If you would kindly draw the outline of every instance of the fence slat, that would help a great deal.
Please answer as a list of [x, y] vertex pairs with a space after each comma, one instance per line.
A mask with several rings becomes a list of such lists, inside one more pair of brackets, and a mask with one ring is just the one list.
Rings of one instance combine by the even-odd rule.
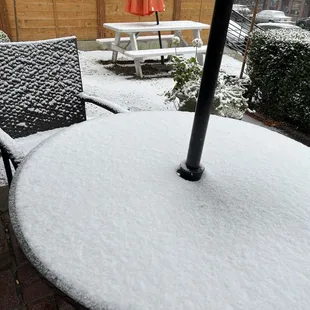
[[[16, 0], [18, 8], [17, 13], [19, 40], [34, 40], [45, 39], [73, 34], [80, 40], [93, 40], [97, 38], [114, 36], [111, 32], [103, 28], [103, 23], [108, 22], [121, 22], [154, 21], [156, 17], [153, 15], [140, 17], [125, 12], [126, 0], [24, 0]], [[180, 20], [184, 19], [203, 22], [210, 23], [212, 15], [215, 0], [165, 0], [166, 11], [159, 14], [160, 21], [169, 20]], [[0, 22], [3, 28], [7, 24], [12, 31], [11, 40], [17, 40], [16, 29], [14, 14], [14, 0], [0, 0]], [[206, 41], [208, 35], [208, 31], [202, 31], [202, 39]], [[185, 38], [191, 39], [193, 33], [185, 32]], [[6, 6], [6, 15], [2, 8], [1, 7]], [[7, 17], [7, 23], [3, 20]]]
[[7, 7], [5, 2], [3, 1], [1, 1], [0, 4], [0, 30], [2, 30], [8, 35], [11, 40], [12, 38], [11, 33], [11, 29], [9, 21], [9, 17]]
[[98, 38], [102, 38], [105, 37], [105, 32], [103, 26], [104, 21], [105, 23], [106, 15], [106, 10], [105, 8], [106, 4], [104, 0], [97, 0], [97, 36]]
[[57, 9], [56, 0], [53, 0], [53, 9], [54, 21], [55, 29], [56, 37], [59, 37], [59, 31], [58, 26], [59, 28], [58, 21], [58, 16]]
[[182, 0], [174, 0], [174, 5], [173, 16], [173, 20], [180, 20], [180, 14], [181, 10]]

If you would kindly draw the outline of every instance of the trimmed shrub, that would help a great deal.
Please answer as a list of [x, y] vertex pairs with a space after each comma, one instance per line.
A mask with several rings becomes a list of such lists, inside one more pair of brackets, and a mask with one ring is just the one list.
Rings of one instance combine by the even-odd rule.
[[265, 115], [279, 121], [286, 121], [291, 123], [301, 130], [306, 132], [310, 132], [310, 38], [310, 32], [300, 29], [278, 29], [280, 30], [256, 31], [253, 34], [251, 47], [249, 52], [248, 65], [248, 71], [256, 97], [255, 106], [251, 106]]
[[10, 40], [6, 33], [1, 30], [0, 31], [0, 43], [5, 42], [10, 42]]

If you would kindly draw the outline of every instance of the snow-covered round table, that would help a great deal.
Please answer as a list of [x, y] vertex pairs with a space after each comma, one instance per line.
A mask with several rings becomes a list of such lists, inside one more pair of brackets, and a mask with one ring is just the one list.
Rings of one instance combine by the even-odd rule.
[[189, 182], [182, 179], [176, 173], [179, 164], [186, 156], [193, 117], [191, 113], [171, 112], [140, 112], [123, 114], [85, 122], [59, 132], [32, 151], [16, 174], [10, 196], [10, 211], [14, 229], [27, 256], [40, 272], [59, 288], [85, 306], [94, 309], [150, 310], [157, 309], [310, 309], [310, 149], [290, 139], [276, 133], [244, 122], [211, 116], [203, 158], [207, 170], [200, 182]]

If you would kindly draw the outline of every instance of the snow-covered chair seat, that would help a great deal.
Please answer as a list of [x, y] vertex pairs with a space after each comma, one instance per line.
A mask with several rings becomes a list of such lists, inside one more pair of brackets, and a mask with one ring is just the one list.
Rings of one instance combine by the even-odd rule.
[[10, 186], [12, 179], [12, 171], [10, 162], [11, 162], [14, 169], [18, 169], [17, 168], [22, 161], [24, 157], [24, 154], [18, 146], [16, 141], [13, 139], [6, 133], [0, 128], [0, 149], [7, 178], [8, 183]]
[[88, 96], [83, 93], [83, 89], [76, 37], [53, 39], [44, 41], [4, 43], [0, 44], [0, 127], [13, 138], [24, 137], [38, 132], [72, 125], [86, 120], [85, 102], [91, 102], [113, 113], [127, 112], [128, 111], [106, 100]]

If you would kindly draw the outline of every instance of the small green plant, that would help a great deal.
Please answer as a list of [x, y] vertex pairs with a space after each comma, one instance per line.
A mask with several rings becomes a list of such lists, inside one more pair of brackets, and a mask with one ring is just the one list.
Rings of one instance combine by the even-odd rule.
[[174, 90], [177, 90], [182, 88], [185, 83], [202, 77], [202, 68], [198, 63], [196, 58], [195, 57], [185, 58], [182, 56], [173, 56], [172, 58], [173, 66], [172, 77], [176, 84], [175, 85]]
[[177, 54], [177, 47], [180, 43], [180, 38], [178, 36], [174, 35], [172, 39], [172, 44], [175, 48], [175, 54]]
[[[172, 75], [175, 85], [171, 91], [166, 92], [167, 100], [174, 103], [177, 110], [194, 112], [199, 92], [202, 73], [202, 66], [199, 65], [195, 57], [187, 58], [177, 56], [173, 56], [173, 68]], [[245, 85], [249, 83], [248, 78], [240, 79], [235, 76], [228, 75], [224, 72], [220, 72], [214, 97], [213, 108], [212, 114], [215, 114], [226, 117], [241, 119], [248, 108], [247, 100], [244, 96], [247, 90]]]
[[193, 45], [196, 49], [195, 58], [197, 59], [198, 48], [202, 46], [203, 44], [202, 40], [198, 38], [195, 38], [192, 42]]
[[10, 42], [10, 40], [6, 33], [1, 30], [0, 31], [0, 43], [9, 42]]

